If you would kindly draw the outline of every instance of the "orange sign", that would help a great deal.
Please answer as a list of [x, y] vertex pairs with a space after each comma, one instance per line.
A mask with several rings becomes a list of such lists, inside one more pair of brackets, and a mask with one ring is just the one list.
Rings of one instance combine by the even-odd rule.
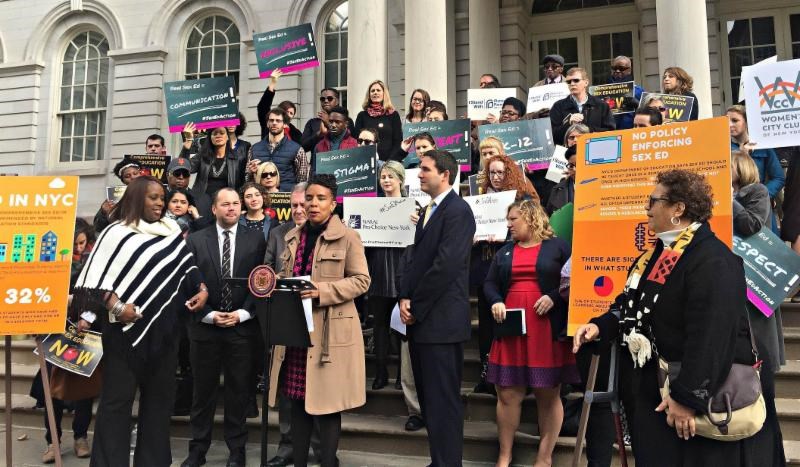
[[79, 177], [30, 176], [26, 177], [3, 177], [0, 183], [0, 335], [63, 333], [65, 328]]
[[568, 334], [573, 335], [576, 329], [590, 319], [606, 312], [618, 294], [623, 291], [628, 269], [636, 258], [654, 244], [656, 237], [648, 228], [645, 205], [654, 187], [656, 173], [671, 169], [684, 169], [705, 175], [714, 192], [714, 208], [710, 225], [717, 237], [730, 246], [732, 242], [732, 208], [729, 131], [726, 116], [712, 119], [587, 135], [579, 139], [576, 175], [573, 242]]

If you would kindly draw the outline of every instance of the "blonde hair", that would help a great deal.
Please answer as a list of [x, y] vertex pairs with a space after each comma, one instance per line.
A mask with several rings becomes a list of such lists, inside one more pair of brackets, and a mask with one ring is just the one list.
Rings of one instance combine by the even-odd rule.
[[731, 152], [731, 165], [738, 177], [738, 183], [741, 188], [755, 183], [760, 183], [760, 177], [757, 166], [752, 158], [742, 151], [736, 150]]
[[503, 143], [498, 137], [490, 136], [485, 138], [480, 142], [479, 147], [479, 158], [481, 161], [480, 166], [478, 169], [479, 171], [484, 170], [488, 170], [488, 167], [484, 167], [486, 161], [484, 160], [480, 153], [483, 149], [492, 148], [498, 151], [499, 155], [505, 155], [505, 152]]
[[733, 105], [727, 108], [726, 113], [731, 113], [731, 112], [739, 114], [741, 116], [745, 123], [747, 123], [747, 119], [746, 108], [744, 105], [736, 104], [738, 105]]
[[580, 74], [582, 79], [587, 80], [588, 80], [588, 75], [587, 70], [581, 67], [571, 67], [564, 75], [564, 77], [567, 77], [575, 73], [579, 73]]
[[555, 237], [555, 233], [552, 229], [549, 223], [549, 218], [541, 206], [538, 201], [530, 200], [521, 200], [513, 203], [507, 208], [507, 215], [513, 209], [518, 209], [522, 218], [528, 226], [533, 240], [547, 240]]
[[395, 107], [393, 106], [388, 88], [385, 83], [381, 80], [375, 80], [369, 84], [367, 89], [365, 98], [362, 104], [362, 109], [365, 110], [370, 106], [370, 89], [376, 84], [380, 85], [384, 93], [382, 105], [386, 113], [391, 112], [395, 110]]
[[264, 172], [273, 171], [277, 173], [276, 180], [276, 186], [280, 186], [280, 173], [277, 167], [274, 163], [270, 161], [266, 161], [259, 165], [254, 178], [256, 183], [260, 186], [263, 176]]

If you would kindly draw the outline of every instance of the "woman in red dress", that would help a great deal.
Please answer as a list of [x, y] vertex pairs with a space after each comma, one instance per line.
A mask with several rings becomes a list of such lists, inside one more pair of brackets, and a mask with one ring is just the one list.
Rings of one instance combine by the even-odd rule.
[[571, 254], [570, 244], [555, 237], [543, 208], [535, 201], [525, 200], [512, 203], [507, 212], [507, 222], [513, 241], [498, 251], [492, 263], [484, 285], [484, 292], [492, 308], [492, 316], [500, 323], [506, 318], [506, 309], [519, 308], [525, 309], [526, 335], [499, 338], [494, 341], [489, 356], [488, 381], [496, 385], [498, 401], [496, 410], [500, 450], [496, 466], [503, 467], [510, 465], [514, 435], [519, 424], [522, 402], [528, 388], [532, 388], [536, 399], [539, 431], [541, 437], [534, 467], [551, 466], [552, 454], [563, 419], [563, 409], [559, 396], [561, 383], [579, 383], [578, 371], [566, 336], [567, 304], [559, 294], [560, 272]]

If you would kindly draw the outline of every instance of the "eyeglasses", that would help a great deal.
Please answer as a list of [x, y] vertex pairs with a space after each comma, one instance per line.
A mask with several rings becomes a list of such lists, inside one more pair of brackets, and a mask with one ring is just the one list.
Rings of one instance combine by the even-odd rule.
[[581, 79], [567, 79], [564, 81], [568, 84], [576, 84], [583, 80]]
[[576, 164], [574, 163], [568, 163], [566, 166], [567, 169], [574, 169], [576, 168]]
[[543, 69], [548, 70], [548, 69], [553, 70], [555, 70], [563, 67], [559, 64], [549, 64], [543, 66]]
[[320, 102], [330, 102], [335, 100], [337, 98], [334, 96], [320, 96], [319, 98]]
[[612, 71], [620, 73], [630, 69], [630, 67], [612, 67]]
[[660, 112], [664, 112], [668, 109], [667, 108], [663, 106], [660, 106], [656, 107], [650, 107], [657, 110]]
[[652, 208], [655, 203], [659, 201], [669, 201], [669, 198], [663, 197], [658, 197], [650, 196], [648, 200], [648, 209]]
[[492, 178], [500, 178], [504, 177], [505, 173], [505, 171], [490, 171], [489, 173], [489, 177]]
[[415, 97], [411, 99], [412, 104], [413, 103], [424, 103], [424, 99], [420, 98], [417, 98]]
[[375, 141], [374, 140], [358, 138], [357, 140], [358, 144], [363, 145], [371, 145], [375, 144]]
[[505, 116], [512, 117], [517, 116], [520, 114], [515, 111], [508, 110], [504, 110], [502, 111], [501, 112], [501, 116]]
[[270, 178], [273, 177], [277, 177], [278, 173], [279, 172], [274, 171], [272, 172], [264, 172], [262, 175], [262, 177]]

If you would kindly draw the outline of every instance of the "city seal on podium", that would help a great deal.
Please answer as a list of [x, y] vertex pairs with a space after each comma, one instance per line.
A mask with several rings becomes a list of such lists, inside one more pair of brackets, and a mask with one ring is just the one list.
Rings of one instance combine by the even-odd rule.
[[269, 297], [273, 291], [276, 285], [276, 275], [274, 271], [270, 266], [264, 265], [260, 265], [253, 269], [250, 274], [248, 280], [248, 286], [250, 291], [255, 297], [262, 298]]

